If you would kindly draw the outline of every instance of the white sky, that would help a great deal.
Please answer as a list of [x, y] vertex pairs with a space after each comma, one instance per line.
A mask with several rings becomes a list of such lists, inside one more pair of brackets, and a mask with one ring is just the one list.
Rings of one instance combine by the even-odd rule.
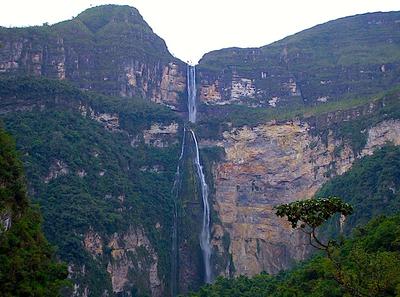
[[156, 33], [165, 40], [170, 51], [177, 57], [185, 61], [197, 62], [203, 54], [209, 51], [232, 46], [245, 47], [256, 47], [265, 45], [302, 30], [327, 21], [341, 17], [367, 12], [400, 10], [400, 0], [271, 0], [154, 0], [127, 0], [123, 1], [83, 0], [0, 0], [0, 26], [17, 26], [40, 25], [45, 22], [52, 24], [75, 16], [87, 8], [103, 4], [126, 4], [136, 7]]

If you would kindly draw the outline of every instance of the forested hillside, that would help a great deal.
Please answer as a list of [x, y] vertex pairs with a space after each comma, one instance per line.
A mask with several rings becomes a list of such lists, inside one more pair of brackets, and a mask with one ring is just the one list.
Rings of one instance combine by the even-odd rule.
[[20, 296], [36, 296], [40, 297], [59, 296], [60, 289], [68, 284], [66, 280], [67, 274], [67, 267], [56, 259], [54, 247], [47, 242], [42, 230], [42, 218], [37, 207], [32, 205], [27, 195], [24, 175], [21, 162], [15, 148], [15, 141], [0, 127], [0, 179], [1, 183], [0, 190], [0, 278], [1, 296], [7, 297]]
[[[71, 286], [62, 291], [65, 296], [82, 297], [116, 296], [120, 297], [169, 296], [198, 289], [204, 282], [206, 257], [199, 238], [204, 229], [209, 238], [209, 280], [221, 276], [214, 285], [206, 286], [192, 296], [346, 296], [332, 278], [332, 266], [322, 254], [304, 263], [313, 253], [302, 234], [274, 214], [275, 205], [318, 196], [339, 196], [354, 206], [356, 212], [339, 225], [337, 218], [321, 229], [326, 237], [353, 234], [337, 253], [351, 282], [365, 274], [357, 285], [378, 296], [397, 296], [399, 283], [393, 265], [398, 265], [398, 229], [400, 157], [400, 12], [372, 13], [343, 18], [319, 25], [260, 48], [230, 48], [206, 53], [198, 65], [190, 67], [170, 54], [164, 41], [155, 34], [136, 9], [128, 6], [105, 5], [88, 9], [70, 20], [51, 25], [22, 28], [0, 28], [0, 116], [5, 130], [14, 136], [26, 172], [28, 193], [43, 214], [43, 229], [57, 256], [67, 264]], [[0, 219], [7, 230], [10, 206], [6, 203], [0, 210]], [[378, 220], [352, 234], [352, 229], [382, 214], [395, 216]], [[187, 100], [197, 107], [197, 121], [188, 121]], [[36, 213], [27, 212], [31, 218], [21, 221], [39, 231]], [[54, 277], [43, 283], [54, 283], [66, 272], [56, 265]], [[373, 285], [373, 278], [386, 282], [385, 292]], [[381, 275], [376, 275], [376, 262], [385, 265]], [[50, 259], [48, 245], [40, 234], [40, 239]], [[58, 285], [47, 285], [54, 293]], [[365, 258], [372, 259], [365, 268]], [[188, 84], [193, 92], [187, 94]]]
[[[82, 92], [67, 83], [44, 79], [24, 78], [0, 79], [1, 116], [7, 130], [17, 138], [17, 148], [21, 151], [29, 182], [29, 190], [35, 202], [39, 204], [44, 216], [44, 231], [51, 242], [57, 246], [60, 258], [69, 263], [71, 275], [78, 286], [77, 291], [89, 290], [96, 297], [106, 290], [123, 289], [125, 285], [141, 294], [150, 293], [149, 274], [151, 269], [157, 282], [155, 290], [161, 290], [169, 274], [170, 231], [172, 210], [171, 189], [179, 149], [177, 135], [179, 118], [168, 109], [140, 99], [128, 102], [120, 98], [105, 97], [97, 94]], [[107, 272], [114, 263], [116, 272], [108, 271], [117, 274], [121, 266], [140, 265], [135, 267], [137, 273], [118, 275], [123, 285], [112, 284]], [[165, 133], [163, 126], [172, 127], [170, 133]]]

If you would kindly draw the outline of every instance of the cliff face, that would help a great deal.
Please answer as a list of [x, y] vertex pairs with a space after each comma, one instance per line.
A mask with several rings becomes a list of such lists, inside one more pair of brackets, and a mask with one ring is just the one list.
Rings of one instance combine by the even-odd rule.
[[288, 107], [305, 106], [375, 94], [389, 88], [395, 83], [399, 83], [400, 59], [400, 12], [374, 13], [349, 17], [329, 22], [298, 33], [269, 45], [259, 48], [231, 48], [210, 52], [203, 56], [198, 65], [199, 95], [201, 101], [210, 105], [241, 104], [256, 107], [272, 108], [281, 106]]
[[0, 74], [16, 74], [42, 76], [63, 80], [69, 80], [82, 89], [94, 90], [110, 95], [115, 95], [127, 97], [142, 97], [160, 103], [177, 107], [185, 88], [185, 65], [169, 53], [164, 41], [155, 34], [134, 7], [108, 5], [88, 9], [71, 20], [49, 26], [25, 28], [0, 28]]
[[[203, 143], [208, 146], [213, 145], [224, 148], [225, 157], [213, 167], [215, 193], [214, 208], [219, 220], [213, 227], [213, 251], [226, 259], [222, 234], [227, 234], [229, 238], [229, 247], [228, 252], [231, 256], [231, 262], [227, 261], [218, 272], [227, 275], [253, 275], [262, 271], [274, 273], [287, 268], [296, 260], [304, 259], [310, 251], [309, 246], [300, 232], [293, 231], [288, 223], [275, 215], [272, 207], [276, 205], [310, 197], [332, 176], [346, 172], [352, 165], [356, 155], [346, 141], [334, 137], [333, 131], [328, 127], [327, 138], [312, 132], [313, 128], [307, 121], [292, 121], [281, 123], [267, 123], [250, 128], [246, 126], [225, 131], [221, 141]], [[371, 154], [377, 148], [388, 142], [398, 144], [400, 140], [399, 131], [399, 122], [394, 119], [382, 122], [368, 130], [368, 143], [360, 155]]]

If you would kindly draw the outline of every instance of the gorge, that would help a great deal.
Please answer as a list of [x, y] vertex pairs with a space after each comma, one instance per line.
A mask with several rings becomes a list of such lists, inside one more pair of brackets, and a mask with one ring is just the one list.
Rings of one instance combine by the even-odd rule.
[[[39, 204], [44, 217], [44, 232], [51, 243], [57, 246], [58, 257], [68, 263], [69, 277], [73, 283], [65, 296], [174, 296], [195, 290], [219, 276], [232, 277], [243, 275], [252, 276], [262, 272], [275, 274], [308, 257], [311, 252], [303, 236], [274, 214], [274, 205], [312, 197], [331, 179], [349, 172], [353, 165], [388, 144], [400, 145], [400, 91], [400, 12], [373, 13], [348, 17], [322, 24], [260, 48], [230, 48], [206, 53], [197, 66], [188, 65], [170, 54], [164, 41], [154, 33], [135, 8], [127, 6], [106, 5], [88, 9], [71, 20], [48, 26], [28, 28], [0, 28], [0, 115], [5, 127], [15, 138], [24, 163], [30, 196]], [[398, 191], [396, 179], [386, 185], [389, 194], [375, 205], [385, 213], [389, 212], [390, 193]], [[345, 222], [345, 229], [354, 227], [371, 214], [364, 213]]]

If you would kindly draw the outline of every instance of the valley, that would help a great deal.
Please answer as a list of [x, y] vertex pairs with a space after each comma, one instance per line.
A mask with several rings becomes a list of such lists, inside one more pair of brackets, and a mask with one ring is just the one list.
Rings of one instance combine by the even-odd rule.
[[[400, 12], [372, 13], [343, 18], [319, 25], [260, 48], [228, 48], [206, 53], [196, 66], [188, 65], [172, 55], [163, 40], [157, 36], [135, 8], [127, 6], [105, 5], [88, 9], [72, 19], [58, 24], [23, 28], [0, 28], [0, 116], [4, 129], [14, 137], [25, 170], [29, 195], [40, 208], [45, 236], [56, 249], [56, 256], [67, 265], [71, 286], [63, 291], [63, 296], [175, 296], [199, 290], [204, 284], [224, 282], [220, 277], [270, 281], [274, 276], [264, 277], [262, 273], [279, 276], [294, 267], [301, 270], [308, 265], [320, 265], [317, 258], [299, 269], [298, 263], [311, 257], [314, 253], [303, 234], [275, 215], [274, 206], [307, 198], [337, 195], [353, 205], [356, 210], [338, 230], [337, 220], [323, 227], [323, 233], [337, 236], [341, 227], [348, 236], [356, 226], [363, 225], [378, 215], [395, 215], [399, 210], [399, 174], [396, 166], [400, 134]], [[372, 224], [368, 232], [376, 232]]]

